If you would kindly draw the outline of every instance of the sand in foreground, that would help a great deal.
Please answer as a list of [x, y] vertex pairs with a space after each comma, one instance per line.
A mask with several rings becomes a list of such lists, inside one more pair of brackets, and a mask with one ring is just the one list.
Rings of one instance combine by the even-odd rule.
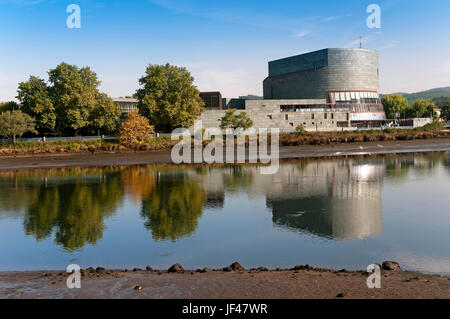
[[272, 298], [291, 299], [303, 299], [318, 298], [322, 299], [343, 298], [410, 298], [414, 299], [441, 298], [450, 299], [450, 277], [433, 276], [401, 271], [382, 271], [381, 289], [368, 289], [366, 283], [369, 274], [361, 272], [333, 271], [329, 270], [239, 271], [224, 272], [219, 271], [172, 273], [157, 271], [110, 271], [106, 270], [98, 271], [94, 270], [83, 274], [81, 289], [68, 289], [66, 285], [66, 274], [55, 272], [48, 273], [32, 272], [0, 273], [0, 298], [134, 298], [157, 299], [214, 299], [218, 298], [233, 299], [268, 299]]

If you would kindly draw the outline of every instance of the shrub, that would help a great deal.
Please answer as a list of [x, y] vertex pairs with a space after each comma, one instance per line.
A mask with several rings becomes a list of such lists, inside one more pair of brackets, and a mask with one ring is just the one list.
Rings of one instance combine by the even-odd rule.
[[253, 122], [248, 116], [246, 112], [242, 112], [237, 115], [236, 114], [236, 109], [231, 109], [226, 111], [225, 115], [220, 119], [220, 128], [223, 129], [231, 128], [235, 130], [236, 130], [240, 129], [245, 131], [253, 126]]
[[307, 136], [305, 135], [309, 135], [309, 132], [305, 129], [303, 125], [298, 125], [296, 128], [296, 133], [300, 135]]
[[130, 112], [127, 116], [124, 122], [121, 124], [118, 135], [119, 142], [125, 146], [130, 147], [135, 147], [149, 140], [154, 132], [153, 126], [151, 126], [146, 118], [138, 114], [138, 112]]
[[444, 127], [442, 123], [438, 121], [434, 121], [433, 123], [425, 125], [425, 126], [414, 129], [416, 131], [428, 132], [439, 131], [444, 129]]

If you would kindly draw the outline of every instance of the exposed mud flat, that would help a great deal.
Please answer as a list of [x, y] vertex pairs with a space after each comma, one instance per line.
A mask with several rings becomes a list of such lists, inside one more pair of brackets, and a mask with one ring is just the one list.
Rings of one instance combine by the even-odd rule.
[[129, 298], [152, 299], [215, 299], [219, 298], [232, 299], [309, 299], [313, 298], [326, 299], [380, 299], [403, 298], [420, 299], [437, 298], [446, 299], [450, 298], [450, 277], [420, 274], [398, 270], [382, 270], [381, 275], [381, 289], [368, 289], [367, 284], [368, 272], [356, 271], [317, 269], [307, 266], [298, 266], [288, 270], [269, 270], [263, 267], [246, 270], [237, 263], [223, 269], [217, 270], [204, 269], [192, 271], [186, 271], [177, 266], [165, 271], [148, 269], [121, 270], [89, 269], [82, 271], [81, 289], [68, 289], [66, 283], [69, 274], [62, 272], [18, 272], [0, 273], [0, 298], [59, 298]]
[[[98, 153], [70, 153], [39, 155], [0, 156], [0, 170], [7, 170], [25, 168], [51, 168], [80, 166], [87, 167], [117, 166], [126, 165], [140, 165], [145, 164], [172, 163], [170, 150], [162, 151], [117, 152], [111, 153], [106, 152]], [[284, 146], [280, 147], [280, 159], [311, 158], [351, 156], [370, 155], [397, 154], [411, 153], [450, 151], [450, 138], [441, 138], [439, 139], [403, 141], [368, 142], [324, 145]]]

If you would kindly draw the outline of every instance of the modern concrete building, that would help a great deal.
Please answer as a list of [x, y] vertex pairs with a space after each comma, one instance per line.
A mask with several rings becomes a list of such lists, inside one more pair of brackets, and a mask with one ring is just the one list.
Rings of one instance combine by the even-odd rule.
[[[284, 131], [292, 131], [299, 125], [304, 126], [307, 130], [326, 131], [378, 127], [385, 123], [386, 117], [379, 94], [379, 83], [378, 52], [364, 49], [325, 49], [269, 62], [269, 76], [263, 81], [264, 99], [224, 99], [224, 109], [235, 108], [247, 113], [254, 122], [254, 128], [278, 128]], [[211, 126], [216, 127], [224, 112], [206, 112], [201, 116], [205, 127]]]
[[327, 99], [327, 103], [333, 103], [333, 98], [330, 93], [351, 92], [357, 92], [378, 93], [379, 85], [378, 52], [364, 49], [325, 49], [317, 51], [303, 54], [269, 62], [269, 75], [264, 81], [264, 99]]

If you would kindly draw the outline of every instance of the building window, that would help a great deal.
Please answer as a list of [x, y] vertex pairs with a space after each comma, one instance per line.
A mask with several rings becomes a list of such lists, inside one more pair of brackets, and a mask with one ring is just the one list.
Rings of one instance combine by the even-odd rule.
[[289, 115], [285, 115], [285, 120], [289, 120]]
[[315, 115], [313, 112], [311, 115], [311, 119], [314, 120], [315, 119]]
[[334, 113], [331, 113], [331, 119], [334, 119]]
[[272, 115], [268, 115], [267, 117], [271, 120], [272, 120]]
[[325, 113], [324, 115], [324, 119], [327, 119], [328, 117], [328, 113]]

